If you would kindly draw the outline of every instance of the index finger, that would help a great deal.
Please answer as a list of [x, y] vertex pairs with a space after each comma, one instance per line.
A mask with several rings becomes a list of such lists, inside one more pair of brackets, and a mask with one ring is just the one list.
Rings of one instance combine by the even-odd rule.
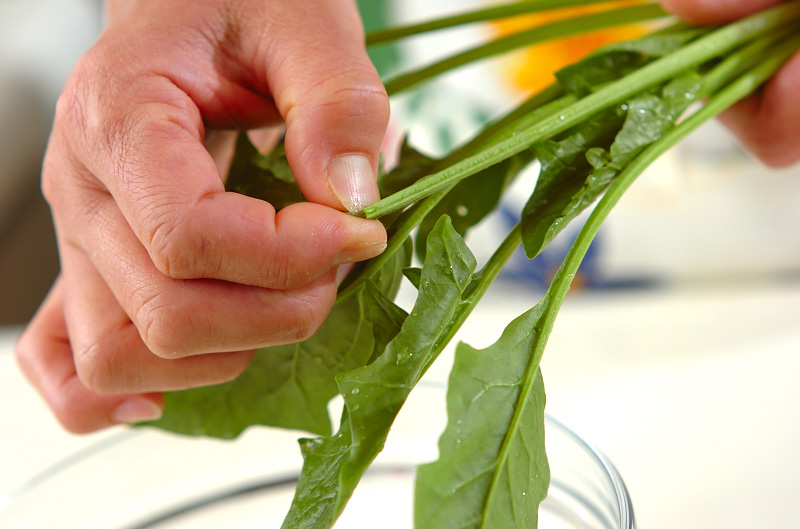
[[216, 165], [202, 143], [203, 125], [199, 111], [189, 97], [167, 78], [156, 75], [138, 78], [134, 86], [128, 87], [100, 112], [91, 92], [74, 88], [66, 93], [59, 108], [64, 129], [82, 132], [73, 138], [61, 133], [86, 169], [110, 192], [125, 218], [159, 270], [170, 277], [179, 279], [210, 278], [263, 287], [285, 289], [299, 287], [325, 274], [336, 264], [366, 259], [380, 253], [385, 246], [385, 231], [379, 222], [360, 219], [326, 206], [306, 203], [289, 206], [278, 212], [268, 203], [226, 191]]

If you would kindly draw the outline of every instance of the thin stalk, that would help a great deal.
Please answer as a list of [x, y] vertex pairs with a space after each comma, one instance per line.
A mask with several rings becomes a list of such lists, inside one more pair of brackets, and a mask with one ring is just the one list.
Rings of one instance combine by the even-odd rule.
[[[697, 128], [733, 104], [751, 93], [777, 70], [791, 55], [782, 51], [768, 58], [765, 62], [737, 80], [707, 103], [703, 108], [673, 129], [632, 161], [614, 182], [597, 205], [581, 230], [558, 271], [542, 301], [546, 306], [533, 356], [525, 376], [526, 383], [521, 390], [519, 400], [522, 404], [515, 411], [507, 431], [518, 431], [534, 386], [535, 372], [539, 365], [543, 351], [554, 324], [557, 315], [583, 258], [605, 219], [624, 193], [641, 173], [659, 157]], [[509, 453], [507, 448], [512, 439], [507, 436], [500, 451], [504, 458]], [[500, 474], [496, 473], [493, 478], [491, 489], [502, 487]], [[504, 461], [499, 461], [498, 467], [503, 465]]]
[[585, 223], [552, 281], [549, 293], [552, 297], [543, 331], [549, 334], [558, 308], [561, 304], [584, 256], [603, 222], [624, 193], [641, 173], [646, 169], [658, 158], [703, 124], [734, 104], [752, 93], [779, 69], [798, 48], [800, 39], [795, 39], [794, 46], [784, 46], [747, 73], [740, 77], [709, 100], [706, 104], [680, 124], [669, 131], [658, 141], [645, 150], [627, 166], [625, 170], [618, 176], [600, 200]]
[[793, 27], [788, 27], [757, 40], [733, 53], [711, 69], [704, 77], [702, 90], [696, 95], [699, 99], [715, 92], [720, 88], [726, 85], [729, 81], [761, 61], [767, 51], [780, 41], [785, 38], [796, 33], [797, 29]]
[[391, 225], [391, 234], [388, 239], [386, 249], [379, 255], [369, 260], [359, 274], [339, 295], [343, 295], [358, 287], [380, 270], [393, 255], [397, 251], [404, 245], [405, 241], [410, 234], [435, 207], [451, 188], [448, 187], [428, 197], [418, 204], [403, 212]]
[[366, 36], [366, 44], [370, 45], [388, 42], [427, 32], [450, 28], [477, 22], [481, 22], [558, 9], [609, 2], [609, 0], [525, 0], [521, 1], [512, 1], [502, 5], [485, 8], [465, 13], [460, 13], [433, 20], [397, 27], [373, 31]]
[[364, 209], [363, 215], [368, 218], [376, 218], [401, 208], [512, 156], [535, 143], [551, 137], [574, 126], [599, 111], [622, 102], [633, 95], [667, 80], [680, 73], [721, 55], [759, 36], [795, 23], [800, 14], [800, 2], [796, 0], [782, 4], [716, 30], [681, 49], [653, 62], [581, 99], [559, 114], [543, 120], [530, 128], [439, 172], [426, 176], [410, 186]]
[[467, 143], [449, 154], [445, 159], [450, 163], [454, 163], [463, 159], [474, 153], [478, 148], [486, 146], [490, 140], [504, 134], [511, 134], [518, 128], [528, 128], [520, 126], [520, 122], [539, 108], [563, 96], [563, 90], [558, 84], [552, 84], [528, 98], [500, 119], [488, 124], [474, 137]]
[[[539, 92], [525, 101], [518, 107], [488, 126], [479, 134], [466, 144], [451, 153], [437, 164], [437, 167], [447, 167], [467, 157], [478, 149], [484, 147], [514, 134], [519, 127], [542, 119], [560, 111], [574, 101], [574, 96], [569, 95], [556, 99], [562, 92], [555, 84]], [[455, 184], [441, 190], [404, 212], [392, 223], [386, 249], [378, 256], [368, 261], [355, 280], [345, 284], [343, 292], [348, 292], [356, 288], [380, 269], [403, 244], [408, 236], [452, 189]]]
[[529, 45], [606, 28], [625, 25], [669, 16], [658, 4], [646, 4], [576, 17], [545, 24], [500, 38], [446, 58], [417, 70], [396, 76], [385, 83], [387, 94], [392, 95], [446, 72], [473, 62], [511, 51]]

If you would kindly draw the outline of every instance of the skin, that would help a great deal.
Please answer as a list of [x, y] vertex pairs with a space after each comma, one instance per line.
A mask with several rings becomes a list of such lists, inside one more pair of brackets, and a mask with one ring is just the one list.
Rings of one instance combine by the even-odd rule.
[[[62, 94], [43, 167], [42, 188], [54, 216], [62, 270], [48, 297], [17, 343], [16, 358], [22, 370], [66, 429], [81, 434], [117, 424], [157, 418], [163, 406], [162, 392], [233, 380], [247, 367], [257, 347], [303, 340], [322, 324], [335, 298], [337, 265], [370, 258], [385, 249], [386, 234], [381, 224], [344, 214], [343, 195], [329, 179], [340, 156], [360, 155], [368, 179], [361, 181], [362, 196], [374, 196], [379, 150], [388, 120], [388, 98], [364, 48], [361, 23], [353, 0], [172, 0], [168, 2], [131, 0], [108, 3], [108, 26], [97, 43], [78, 63]], [[267, 203], [225, 191], [218, 164], [206, 148], [206, 141], [220, 145], [218, 130], [260, 128], [285, 122], [287, 158], [308, 201], [277, 212]]]
[[[173, 0], [166, 2], [120, 0], [107, 2], [108, 25], [100, 40], [77, 65], [61, 97], [43, 168], [42, 187], [54, 215], [63, 273], [16, 345], [16, 357], [21, 369], [66, 429], [81, 434], [117, 424], [158, 418], [163, 406], [162, 392], [233, 380], [248, 366], [255, 348], [304, 339], [321, 325], [335, 298], [337, 265], [370, 258], [385, 249], [386, 234], [380, 223], [343, 214], [344, 206], [375, 196], [374, 182], [361, 181], [362, 192], [348, 201], [348, 191], [331, 184], [332, 167], [340, 156], [362, 155], [371, 180], [377, 169], [379, 150], [388, 119], [388, 98], [364, 50], [362, 29], [353, 0]], [[291, 167], [309, 203], [291, 206], [278, 213], [268, 204], [224, 191], [221, 173], [225, 162], [209, 153], [225, 152], [226, 130], [261, 128], [285, 122], [286, 150]], [[800, 107], [791, 100], [800, 83], [800, 56], [794, 58], [758, 93], [721, 116], [748, 149], [770, 166], [785, 166], [800, 160]], [[666, 9], [701, 25], [727, 22], [776, 4], [779, 0], [661, 0]]]
[[[797, 91], [800, 86], [800, 53], [783, 67], [758, 93], [736, 105], [721, 115], [720, 119], [739, 139], [744, 147], [768, 165], [774, 167], [784, 167], [800, 161], [800, 149], [797, 144], [800, 133], [800, 105], [796, 104]], [[700, 24], [714, 24], [728, 22], [743, 17], [779, 3], [780, 0], [661, 0], [664, 8], [692, 22]]]

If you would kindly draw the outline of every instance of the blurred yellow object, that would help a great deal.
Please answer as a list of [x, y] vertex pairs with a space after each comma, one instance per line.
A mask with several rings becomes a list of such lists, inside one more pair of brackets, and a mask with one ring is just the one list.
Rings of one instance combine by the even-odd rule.
[[[603, 30], [534, 45], [519, 52], [509, 55], [507, 59], [501, 63], [504, 77], [514, 88], [527, 92], [540, 90], [555, 81], [553, 74], [561, 68], [577, 61], [593, 50], [611, 43], [635, 38], [643, 34], [647, 26], [645, 23]], [[516, 17], [493, 22], [499, 37], [563, 19], [598, 12], [624, 6], [631, 6], [632, 2], [611, 2]]]

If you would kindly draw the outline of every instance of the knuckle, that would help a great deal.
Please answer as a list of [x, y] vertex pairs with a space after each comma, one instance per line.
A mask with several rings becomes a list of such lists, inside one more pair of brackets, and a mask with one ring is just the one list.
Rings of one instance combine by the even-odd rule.
[[41, 179], [40, 183], [42, 194], [47, 203], [52, 207], [57, 206], [61, 201], [63, 195], [60, 191], [61, 187], [59, 179], [59, 172], [55, 170], [50, 162], [50, 156], [46, 155], [42, 168]]
[[314, 83], [302, 90], [300, 86], [293, 87], [285, 95], [285, 109], [282, 109], [288, 120], [296, 109], [321, 108], [346, 118], [370, 118], [376, 121], [388, 120], [390, 109], [390, 102], [386, 91], [374, 71], [370, 71], [365, 68], [354, 66], [348, 70], [336, 69], [320, 75]]
[[330, 94], [328, 104], [336, 107], [339, 114], [361, 119], [369, 118], [383, 125], [389, 119], [390, 107], [389, 98], [383, 86], [368, 80], [364, 81], [355, 81], [336, 88]]
[[115, 392], [113, 360], [108, 348], [101, 338], [90, 343], [73, 345], [73, 350], [75, 361], [76, 372], [81, 383], [88, 389], [99, 394], [110, 394]]
[[389, 98], [383, 86], [383, 85], [364, 85], [351, 88], [350, 91], [361, 114], [375, 115], [388, 120], [390, 109], [390, 103]]
[[161, 272], [171, 278], [178, 279], [191, 279], [205, 277], [216, 277], [222, 265], [219, 254], [216, 250], [216, 240], [204, 230], [192, 230], [192, 221], [188, 218], [196, 212], [196, 208], [187, 208], [182, 205], [154, 201], [142, 215], [143, 237], [152, 261]]
[[192, 279], [204, 277], [214, 277], [219, 266], [214, 264], [213, 257], [216, 255], [214, 251], [215, 243], [214, 239], [200, 234], [194, 236], [186, 235], [185, 226], [181, 221], [168, 220], [157, 223], [149, 239], [149, 253], [154, 264], [162, 273], [173, 279]]
[[183, 357], [192, 353], [192, 337], [195, 333], [192, 318], [185, 316], [201, 312], [202, 311], [191, 312], [178, 310], [176, 304], [164, 299], [167, 294], [158, 294], [142, 304], [136, 312], [134, 322], [145, 345], [152, 353], [161, 358], [169, 360]]
[[103, 46], [93, 48], [79, 59], [66, 83], [56, 104], [55, 127], [65, 132], [64, 136], [68, 143], [85, 159], [100, 156], [108, 136], [107, 128], [117, 129], [119, 118], [118, 105], [114, 104], [114, 95], [110, 92], [115, 88], [111, 84], [107, 61], [104, 57], [106, 52]]
[[190, 272], [192, 267], [188, 256], [192, 253], [187, 247], [189, 243], [182, 235], [182, 225], [172, 217], [162, 213], [158, 213], [158, 210], [154, 210], [144, 217], [144, 225], [149, 228], [147, 233], [148, 249], [152, 261], [163, 274], [176, 279], [191, 277]]
[[67, 80], [61, 93], [56, 103], [55, 114], [55, 124], [64, 125], [79, 134], [85, 130], [88, 121], [87, 108], [92, 90], [90, 80], [91, 60], [88, 54], [77, 61], [72, 73]]
[[327, 317], [332, 300], [331, 296], [324, 297], [319, 295], [314, 296], [303, 296], [296, 298], [295, 302], [289, 311], [287, 311], [287, 321], [288, 339], [292, 342], [299, 342], [308, 339], [318, 331]]

